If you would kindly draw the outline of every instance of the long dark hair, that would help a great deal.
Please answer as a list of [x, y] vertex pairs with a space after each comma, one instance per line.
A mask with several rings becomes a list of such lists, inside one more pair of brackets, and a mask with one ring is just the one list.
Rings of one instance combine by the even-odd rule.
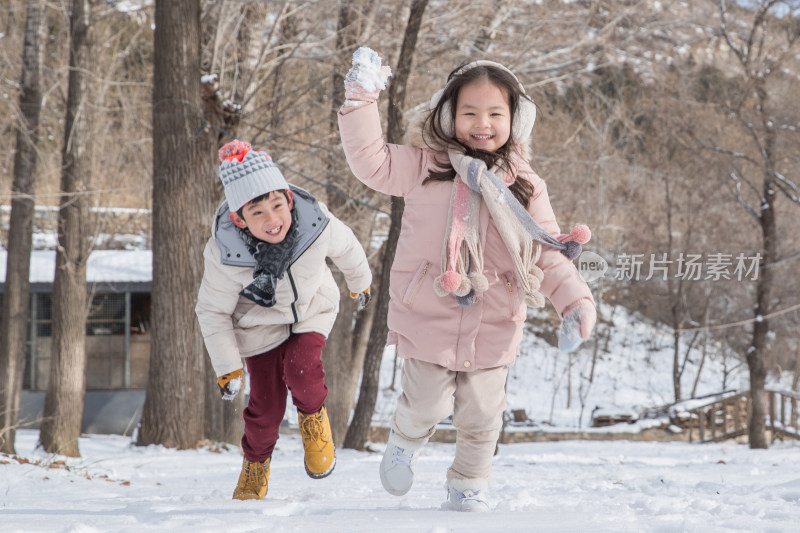
[[[507, 70], [491, 65], [478, 65], [459, 73], [469, 63], [463, 63], [449, 74], [446, 85], [436, 105], [426, 117], [423, 126], [422, 139], [429, 148], [444, 146], [464, 153], [468, 156], [484, 161], [489, 169], [495, 165], [510, 174], [514, 168], [512, 159], [516, 150], [511, 134], [505, 144], [493, 152], [472, 148], [444, 130], [442, 123], [443, 113], [450, 113], [448, 118], [454, 129], [457, 99], [463, 86], [484, 78], [508, 94], [511, 125], [512, 132], [520, 98], [528, 98], [523, 94], [517, 79]], [[431, 170], [423, 182], [423, 186], [432, 181], [452, 181], [457, 174], [445, 153], [443, 158], [435, 157], [434, 162], [441, 170]], [[534, 191], [533, 185], [526, 179], [517, 179], [509, 188], [520, 203], [526, 208]]]

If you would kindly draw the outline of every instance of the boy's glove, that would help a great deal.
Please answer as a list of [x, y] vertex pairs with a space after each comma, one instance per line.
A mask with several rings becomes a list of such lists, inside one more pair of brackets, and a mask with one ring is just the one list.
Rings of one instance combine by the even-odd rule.
[[596, 322], [596, 311], [594, 306], [588, 299], [583, 299], [568, 308], [563, 317], [561, 325], [558, 331], [558, 346], [561, 351], [566, 352], [571, 352], [578, 348], [582, 341], [588, 339]]
[[223, 400], [233, 400], [242, 388], [243, 380], [243, 372], [241, 368], [217, 378], [217, 382], [220, 389], [220, 392]]
[[381, 65], [382, 60], [376, 52], [367, 47], [361, 47], [354, 52], [352, 59], [352, 67], [345, 76], [345, 98], [352, 101], [369, 102], [377, 101], [380, 91], [386, 88], [386, 81], [391, 75], [390, 67]]
[[350, 292], [350, 298], [358, 300], [358, 311], [363, 310], [368, 304], [371, 298], [370, 289], [368, 288], [363, 291], [359, 293]]

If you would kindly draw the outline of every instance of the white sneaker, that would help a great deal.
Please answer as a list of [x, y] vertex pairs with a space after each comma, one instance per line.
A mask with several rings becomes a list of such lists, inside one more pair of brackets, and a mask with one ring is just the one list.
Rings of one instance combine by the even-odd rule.
[[484, 497], [488, 484], [484, 479], [452, 479], [447, 483], [448, 499], [448, 507], [452, 510], [466, 512], [488, 512], [490, 508]]
[[420, 441], [410, 441], [398, 436], [393, 430], [389, 436], [383, 458], [380, 465], [380, 477], [382, 484], [386, 491], [395, 496], [401, 496], [407, 493], [413, 484], [415, 467], [419, 451], [427, 441], [427, 439]]

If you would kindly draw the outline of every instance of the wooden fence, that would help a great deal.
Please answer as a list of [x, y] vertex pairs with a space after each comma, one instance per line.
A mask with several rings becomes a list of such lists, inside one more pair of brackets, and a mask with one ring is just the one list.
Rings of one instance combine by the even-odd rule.
[[[744, 391], [717, 399], [704, 405], [688, 410], [690, 417], [684, 417], [682, 425], [684, 429], [689, 431], [689, 442], [717, 442], [741, 437], [748, 434], [748, 424], [752, 410], [751, 395], [750, 391]], [[800, 439], [800, 425], [798, 425], [798, 405], [800, 394], [792, 392], [775, 390], [765, 390], [767, 402], [766, 427], [772, 441], [779, 439]]]

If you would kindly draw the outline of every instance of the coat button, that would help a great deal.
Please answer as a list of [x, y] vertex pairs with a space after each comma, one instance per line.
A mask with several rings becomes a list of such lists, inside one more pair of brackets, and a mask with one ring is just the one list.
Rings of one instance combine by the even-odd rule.
[[471, 365], [470, 361], [465, 361], [464, 364], [465, 367], [469, 368]]

